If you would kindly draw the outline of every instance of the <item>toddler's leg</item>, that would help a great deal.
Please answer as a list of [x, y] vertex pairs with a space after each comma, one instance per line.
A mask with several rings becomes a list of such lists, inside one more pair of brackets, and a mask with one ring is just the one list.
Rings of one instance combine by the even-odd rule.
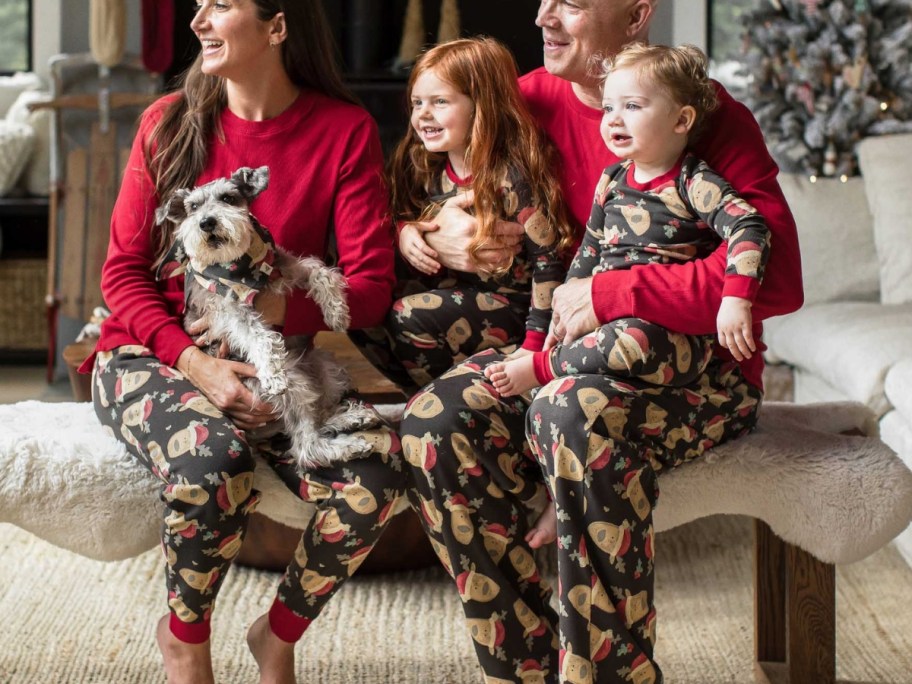
[[582, 337], [568, 345], [558, 344], [550, 350], [550, 367], [555, 377], [577, 374], [608, 375], [615, 377], [635, 377], [656, 385], [679, 386], [692, 383], [704, 370], [712, 352], [714, 336], [685, 335], [637, 318], [617, 319], [604, 325], [593, 333]]

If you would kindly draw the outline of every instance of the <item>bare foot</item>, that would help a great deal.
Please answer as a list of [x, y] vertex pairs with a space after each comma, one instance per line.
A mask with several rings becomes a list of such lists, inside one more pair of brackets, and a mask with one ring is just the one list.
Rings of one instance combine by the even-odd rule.
[[253, 623], [248, 631], [247, 638], [247, 644], [258, 666], [260, 673], [260, 684], [295, 684], [294, 643], [290, 643], [281, 639], [273, 633], [269, 625], [268, 614], [264, 614]]
[[168, 684], [214, 684], [214, 676], [211, 659], [210, 645], [209, 641], [199, 644], [194, 644], [181, 641], [172, 633], [169, 626], [170, 614], [166, 614], [160, 620], [157, 627], [156, 639], [163, 658]]
[[525, 539], [531, 548], [538, 548], [551, 543], [556, 539], [557, 533], [557, 523], [556, 508], [554, 502], [550, 501], [547, 505], [531, 530], [526, 534]]
[[485, 374], [501, 396], [513, 396], [521, 394], [531, 389], [539, 386], [534, 370], [532, 354], [528, 354], [502, 363], [492, 364], [485, 369]]

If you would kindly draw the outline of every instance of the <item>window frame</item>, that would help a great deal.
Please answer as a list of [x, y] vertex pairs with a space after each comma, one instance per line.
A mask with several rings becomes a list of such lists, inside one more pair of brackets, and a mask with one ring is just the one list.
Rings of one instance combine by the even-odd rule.
[[24, 0], [26, 4], [26, 33], [25, 37], [26, 59], [25, 69], [9, 69], [0, 64], [0, 76], [9, 76], [19, 71], [31, 72], [34, 68], [33, 22], [34, 14], [34, 0]]

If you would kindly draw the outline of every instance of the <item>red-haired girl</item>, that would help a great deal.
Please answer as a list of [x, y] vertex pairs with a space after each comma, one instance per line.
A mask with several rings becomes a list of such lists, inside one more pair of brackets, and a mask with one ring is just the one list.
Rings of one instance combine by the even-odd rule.
[[[407, 90], [411, 107], [410, 128], [393, 153], [388, 169], [394, 217], [399, 227], [399, 246], [402, 256], [416, 271], [434, 278], [429, 289], [396, 300], [386, 324], [393, 353], [416, 385], [425, 385], [459, 361], [482, 349], [518, 346], [517, 356], [541, 350], [550, 322], [552, 290], [561, 283], [565, 272], [559, 253], [572, 245], [573, 236], [559, 193], [553, 150], [528, 112], [517, 85], [517, 68], [510, 50], [491, 38], [460, 39], [435, 46], [419, 58], [410, 76]], [[433, 228], [433, 217], [452, 206], [471, 209], [480, 226], [468, 252], [473, 272], [441, 272], [436, 253], [423, 241], [422, 232]], [[517, 222], [524, 227], [524, 237], [514, 256], [494, 270], [484, 268], [483, 252], [497, 243], [496, 224], [501, 221]]]

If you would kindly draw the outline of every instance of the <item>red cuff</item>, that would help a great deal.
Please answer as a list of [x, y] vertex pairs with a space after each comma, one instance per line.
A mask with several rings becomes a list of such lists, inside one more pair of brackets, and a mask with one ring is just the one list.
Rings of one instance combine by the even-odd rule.
[[209, 620], [204, 620], [200, 622], [190, 623], [182, 622], [172, 611], [169, 621], [169, 629], [176, 638], [183, 642], [193, 644], [200, 644], [205, 642], [210, 638], [211, 626]]
[[533, 368], [537, 381], [541, 387], [555, 378], [550, 361], [550, 351], [543, 351], [533, 354]]
[[295, 643], [299, 640], [313, 620], [296, 615], [276, 597], [268, 613], [269, 624], [273, 633], [279, 638], [288, 643]]
[[734, 274], [732, 275], [726, 275], [723, 281], [722, 296], [734, 296], [754, 302], [761, 283], [757, 278], [741, 275]]
[[525, 338], [520, 348], [536, 352], [542, 351], [546, 337], [546, 334], [541, 332], [527, 330]]

